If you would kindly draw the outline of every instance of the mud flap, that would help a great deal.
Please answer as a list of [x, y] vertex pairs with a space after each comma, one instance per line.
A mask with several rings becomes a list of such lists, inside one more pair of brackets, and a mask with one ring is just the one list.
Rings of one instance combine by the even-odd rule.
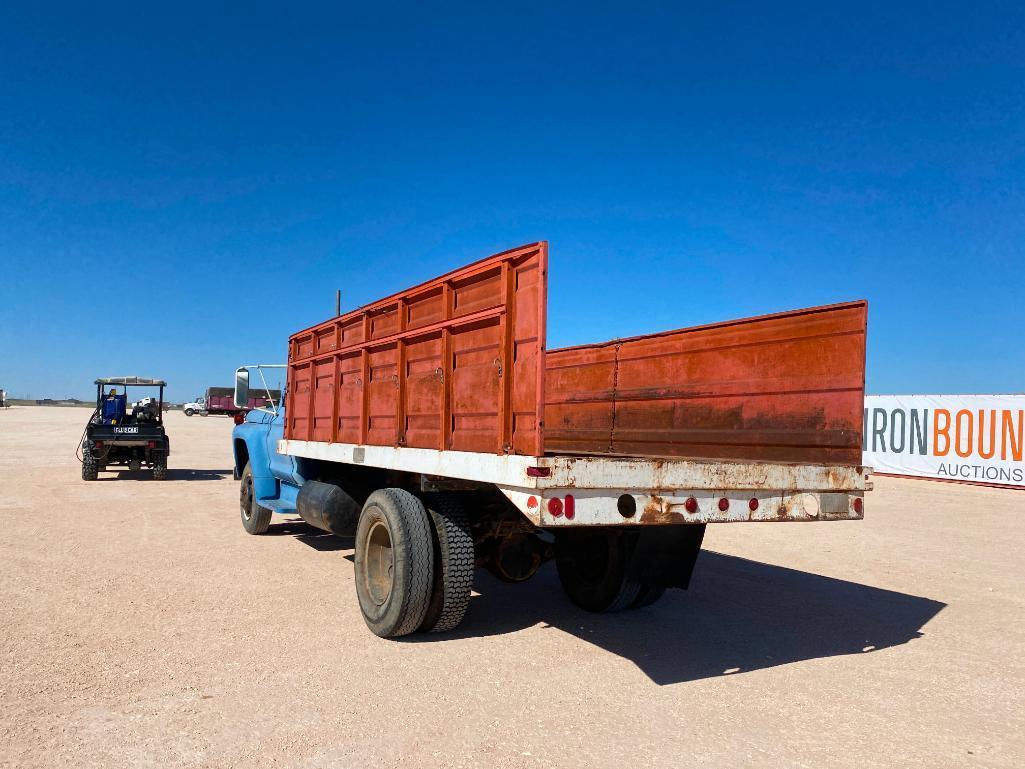
[[699, 553], [705, 530], [705, 524], [697, 525], [644, 526], [638, 533], [628, 569], [628, 578], [650, 586], [687, 588]]

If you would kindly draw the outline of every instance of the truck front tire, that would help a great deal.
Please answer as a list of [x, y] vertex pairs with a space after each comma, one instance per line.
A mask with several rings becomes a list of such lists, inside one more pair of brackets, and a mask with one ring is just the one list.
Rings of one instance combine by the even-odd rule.
[[562, 532], [557, 544], [557, 571], [564, 590], [572, 602], [583, 609], [594, 612], [615, 612], [634, 606], [642, 590], [641, 583], [627, 576], [635, 539], [628, 534], [610, 531], [581, 530]]
[[184, 412], [185, 416], [190, 417], [194, 415], [195, 411], [190, 408], [188, 408], [184, 410]]
[[247, 463], [242, 474], [240, 484], [240, 508], [243, 527], [249, 533], [255, 535], [264, 534], [269, 527], [272, 515], [272, 511], [259, 505], [257, 499], [254, 488], [251, 465]]
[[418, 498], [406, 491], [394, 488], [386, 488], [373, 492], [364, 504], [357, 528], [355, 543], [355, 579], [357, 596], [365, 622], [372, 632], [382, 638], [400, 637], [416, 631], [424, 621], [431, 599], [435, 566], [434, 550], [428, 513]]

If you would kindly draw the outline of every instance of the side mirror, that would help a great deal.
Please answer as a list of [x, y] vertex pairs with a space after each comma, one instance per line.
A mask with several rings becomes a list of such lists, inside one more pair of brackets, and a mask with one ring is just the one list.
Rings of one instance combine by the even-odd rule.
[[233, 398], [234, 404], [237, 408], [244, 408], [248, 405], [249, 395], [249, 371], [244, 368], [240, 368], [236, 372], [234, 396]]

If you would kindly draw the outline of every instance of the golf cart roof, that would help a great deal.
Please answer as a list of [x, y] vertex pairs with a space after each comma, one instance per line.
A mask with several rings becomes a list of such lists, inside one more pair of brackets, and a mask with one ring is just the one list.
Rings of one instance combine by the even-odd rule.
[[166, 386], [166, 381], [162, 380], [132, 376], [130, 377], [120, 377], [100, 378], [95, 380], [95, 384], [100, 385], [144, 386]]

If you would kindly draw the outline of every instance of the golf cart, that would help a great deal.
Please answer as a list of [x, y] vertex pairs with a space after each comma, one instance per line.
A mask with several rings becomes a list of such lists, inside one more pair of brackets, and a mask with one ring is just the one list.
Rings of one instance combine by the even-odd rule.
[[[145, 465], [152, 468], [154, 480], [166, 480], [169, 443], [163, 424], [163, 394], [166, 381], [136, 377], [114, 377], [95, 380], [97, 391], [96, 408], [85, 429], [82, 444], [82, 478], [87, 481], [96, 480], [99, 472], [113, 465], [126, 466], [131, 470], [139, 470]], [[145, 397], [129, 405], [127, 393], [129, 387], [159, 388], [159, 398]]]

